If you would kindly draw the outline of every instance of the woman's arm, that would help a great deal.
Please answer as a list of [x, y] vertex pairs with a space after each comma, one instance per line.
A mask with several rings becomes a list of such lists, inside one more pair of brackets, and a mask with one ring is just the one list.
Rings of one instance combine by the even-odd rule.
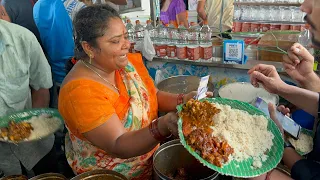
[[162, 91], [158, 91], [157, 93], [158, 107], [159, 111], [166, 112], [175, 111], [178, 104], [178, 94], [174, 94]]
[[[142, 155], [149, 152], [159, 143], [151, 134], [148, 127], [135, 131], [127, 132], [123, 126], [117, 115], [114, 115], [103, 124], [92, 130], [83, 134], [86, 139], [99, 148], [105, 151], [109, 154], [118, 158], [125, 159]], [[171, 113], [159, 118], [158, 124], [158, 128], [161, 135], [165, 136], [169, 136], [173, 130], [169, 130], [168, 127], [173, 126], [169, 123], [176, 124], [176, 117], [175, 113]]]
[[188, 28], [189, 28], [189, 26], [187, 16], [187, 12], [185, 11], [186, 12], [182, 12], [176, 15], [178, 25], [181, 23], [179, 22], [183, 22], [185, 27]]

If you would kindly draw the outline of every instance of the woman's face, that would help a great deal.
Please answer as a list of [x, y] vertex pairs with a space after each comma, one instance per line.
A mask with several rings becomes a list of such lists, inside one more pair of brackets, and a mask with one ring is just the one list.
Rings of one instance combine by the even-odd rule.
[[95, 48], [94, 53], [94, 57], [91, 63], [99, 65], [102, 68], [109, 71], [113, 71], [124, 67], [128, 64], [127, 54], [129, 51], [130, 43], [128, 39], [128, 34], [124, 25], [120, 18], [111, 18], [108, 23], [107, 30], [103, 36], [96, 39], [98, 48]]

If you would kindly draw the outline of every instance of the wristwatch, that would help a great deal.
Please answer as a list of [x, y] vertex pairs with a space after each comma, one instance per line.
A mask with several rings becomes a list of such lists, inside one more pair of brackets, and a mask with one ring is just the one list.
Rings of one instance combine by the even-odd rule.
[[295, 149], [295, 147], [288, 141], [284, 141], [284, 149], [288, 148], [292, 148]]

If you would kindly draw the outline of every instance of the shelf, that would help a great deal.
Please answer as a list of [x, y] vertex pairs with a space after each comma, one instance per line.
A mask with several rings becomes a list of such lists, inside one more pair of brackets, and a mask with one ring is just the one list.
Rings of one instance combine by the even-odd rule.
[[283, 21], [268, 21], [252, 20], [234, 20], [234, 22], [241, 22], [245, 23], [243, 22], [250, 23], [258, 23], [262, 24], [260, 23], [265, 24], [282, 24], [297, 25], [304, 25], [308, 23], [304, 22], [289, 22], [285, 21], [287, 22]]
[[127, 13], [141, 11], [145, 11], [141, 8], [143, 7], [136, 7], [138, 8], [134, 8], [122, 10], [119, 11], [119, 14], [123, 14]]
[[240, 65], [242, 64], [226, 64], [222, 63], [222, 58], [216, 57], [214, 58], [218, 61], [201, 61], [181, 60], [177, 59], [163, 58], [155, 57], [154, 56], [153, 61], [158, 61], [170, 63], [183, 64], [194, 65], [210, 67], [217, 67], [224, 68], [237, 69], [248, 70], [258, 64], [266, 64], [275, 66], [277, 70], [279, 73], [283, 73], [284, 71], [283, 67], [281, 62], [264, 61], [256, 60], [248, 60], [246, 64]]
[[264, 3], [260, 2], [262, 3], [254, 2], [234, 2], [234, 5], [248, 5], [263, 6], [294, 6], [299, 7], [302, 5], [299, 3]]

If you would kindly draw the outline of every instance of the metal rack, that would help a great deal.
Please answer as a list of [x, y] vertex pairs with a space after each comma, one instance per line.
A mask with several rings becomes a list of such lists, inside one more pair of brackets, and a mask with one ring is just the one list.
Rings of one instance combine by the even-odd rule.
[[294, 6], [298, 7], [302, 5], [299, 3], [266, 3], [260, 2], [262, 3], [252, 2], [234, 2], [234, 5], [242, 5], [257, 6]]

